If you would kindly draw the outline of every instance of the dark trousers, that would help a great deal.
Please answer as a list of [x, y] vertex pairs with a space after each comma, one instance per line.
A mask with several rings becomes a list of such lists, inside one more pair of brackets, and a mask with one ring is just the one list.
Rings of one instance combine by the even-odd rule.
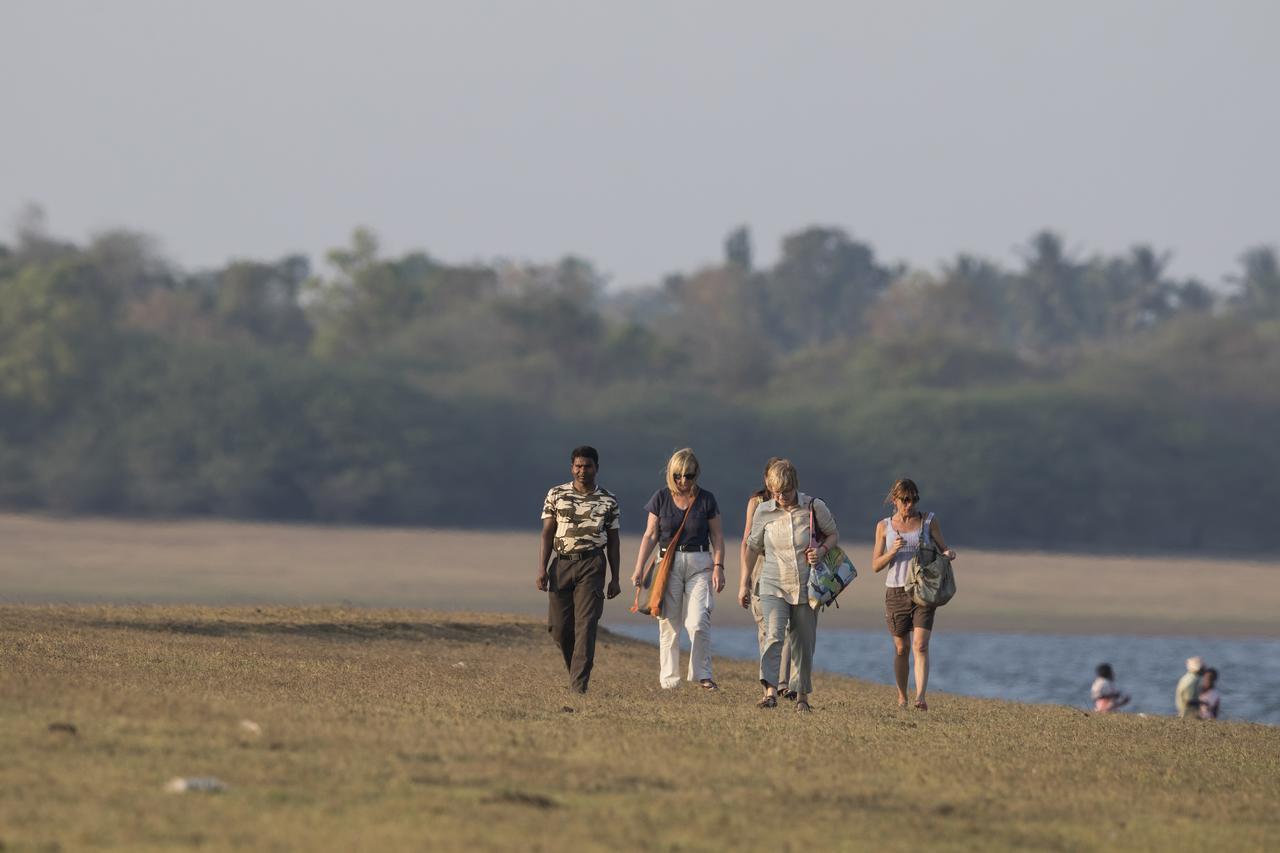
[[591, 556], [576, 560], [568, 560], [557, 556], [553, 558], [550, 570], [550, 584], [549, 631], [561, 651], [569, 673], [571, 689], [586, 693], [594, 661], [598, 622], [602, 615], [605, 592], [605, 555], [602, 550]]

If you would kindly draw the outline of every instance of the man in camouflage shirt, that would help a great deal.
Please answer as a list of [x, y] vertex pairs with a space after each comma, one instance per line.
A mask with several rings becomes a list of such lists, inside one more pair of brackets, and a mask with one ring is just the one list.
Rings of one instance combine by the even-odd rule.
[[[572, 481], [549, 489], [542, 511], [543, 522], [537, 589], [550, 591], [549, 630], [561, 651], [569, 672], [571, 690], [586, 693], [593, 664], [598, 624], [606, 595], [611, 599], [620, 594], [620, 514], [617, 500], [612, 494], [596, 485], [598, 454], [594, 447], [582, 446], [572, 450]], [[611, 576], [606, 593], [605, 582], [605, 564], [606, 552]]]

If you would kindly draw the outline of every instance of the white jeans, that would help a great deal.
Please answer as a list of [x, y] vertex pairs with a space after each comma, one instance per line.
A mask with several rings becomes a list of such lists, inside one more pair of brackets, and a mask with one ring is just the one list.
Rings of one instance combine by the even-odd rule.
[[712, 584], [712, 552], [677, 552], [663, 597], [663, 617], [659, 619], [660, 683], [663, 688], [674, 688], [680, 683], [679, 630], [681, 621], [689, 636], [691, 645], [688, 679], [693, 682], [712, 678], [711, 662], [710, 617], [714, 604]]

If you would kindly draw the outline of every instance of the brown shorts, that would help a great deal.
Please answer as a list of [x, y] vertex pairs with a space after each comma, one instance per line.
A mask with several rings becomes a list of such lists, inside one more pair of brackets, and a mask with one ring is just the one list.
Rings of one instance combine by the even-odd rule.
[[909, 635], [913, 628], [932, 630], [936, 608], [917, 605], [902, 587], [886, 587], [885, 608], [886, 621], [891, 635], [899, 637]]

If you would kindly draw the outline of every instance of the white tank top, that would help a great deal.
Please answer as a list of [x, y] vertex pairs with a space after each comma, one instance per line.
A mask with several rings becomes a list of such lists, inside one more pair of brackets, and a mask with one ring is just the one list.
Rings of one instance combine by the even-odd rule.
[[891, 550], [897, 539], [903, 539], [903, 545], [886, 570], [885, 586], [890, 587], [904, 587], [906, 583], [908, 568], [920, 544], [921, 531], [925, 531], [925, 541], [928, 542], [927, 529], [934, 515], [931, 513], [923, 518], [919, 529], [906, 533], [900, 533], [893, 528], [892, 517], [884, 519], [885, 553]]

